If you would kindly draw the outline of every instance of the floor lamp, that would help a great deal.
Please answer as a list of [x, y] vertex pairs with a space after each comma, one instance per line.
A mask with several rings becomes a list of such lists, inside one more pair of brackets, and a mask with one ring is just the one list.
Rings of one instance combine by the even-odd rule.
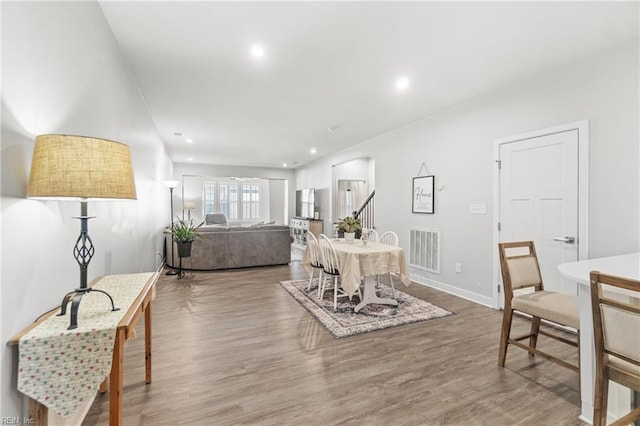
[[92, 218], [88, 214], [88, 201], [98, 199], [136, 199], [136, 191], [129, 147], [121, 143], [103, 139], [83, 136], [51, 134], [37, 136], [34, 148], [27, 193], [27, 198], [67, 200], [78, 200], [81, 207], [79, 219], [81, 226], [80, 234], [73, 249], [73, 254], [80, 268], [80, 287], [64, 296], [58, 316], [66, 315], [68, 302], [72, 302], [69, 329], [75, 329], [78, 325], [77, 318], [79, 306], [83, 296], [92, 291], [102, 293], [110, 299], [112, 311], [118, 310], [109, 294], [104, 291], [90, 288], [87, 284], [88, 265], [95, 251], [92, 241], [88, 233], [88, 220]]
[[170, 222], [171, 242], [171, 268], [166, 273], [166, 275], [177, 275], [178, 273], [175, 268], [174, 255], [174, 241], [173, 232], [171, 232], [173, 228], [173, 220], [174, 216], [173, 203], [173, 192], [179, 183], [179, 181], [165, 181], [165, 183], [169, 189], [170, 193]]

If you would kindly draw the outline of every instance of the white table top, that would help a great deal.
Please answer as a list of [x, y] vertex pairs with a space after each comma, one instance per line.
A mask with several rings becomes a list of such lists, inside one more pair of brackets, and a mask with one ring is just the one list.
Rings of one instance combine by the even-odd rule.
[[558, 265], [558, 270], [565, 278], [575, 280], [582, 284], [589, 284], [591, 271], [597, 271], [608, 274], [633, 279], [640, 280], [640, 253], [632, 253], [630, 254], [591, 259], [581, 261], [565, 263]]

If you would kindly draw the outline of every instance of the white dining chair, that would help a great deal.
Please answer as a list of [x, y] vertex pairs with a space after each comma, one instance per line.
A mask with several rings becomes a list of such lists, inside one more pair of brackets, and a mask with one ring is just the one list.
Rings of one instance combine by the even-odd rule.
[[[396, 233], [392, 231], [386, 231], [379, 237], [378, 242], [385, 244], [394, 246], [398, 246], [398, 237]], [[389, 272], [389, 279], [392, 290], [393, 298], [397, 297], [396, 296], [396, 292], [391, 272]], [[379, 274], [376, 278], [379, 285]]]
[[386, 244], [396, 246], [398, 245], [398, 237], [396, 233], [392, 231], [386, 231], [379, 237], [378, 241], [384, 244]]
[[369, 241], [371, 241], [375, 242], [379, 241], [379, 236], [376, 230], [372, 229], [369, 229], [368, 237]]
[[311, 270], [310, 274], [309, 282], [307, 288], [307, 292], [311, 291], [314, 273], [317, 269], [319, 271], [318, 278], [318, 296], [321, 287], [321, 283], [323, 279], [323, 272], [322, 258], [319, 247], [318, 242], [316, 238], [312, 233], [308, 232], [306, 238], [307, 236], [307, 248], [309, 257], [309, 261], [310, 265], [313, 269]]
[[[326, 235], [322, 234], [319, 237], [318, 243], [322, 257], [323, 272], [324, 272], [326, 278], [320, 281], [319, 296], [321, 300], [326, 290], [333, 290], [334, 311], [337, 311], [337, 301], [338, 297], [350, 297], [347, 293], [343, 291], [338, 281], [338, 277], [340, 276], [340, 269], [337, 255], [332, 243]], [[362, 300], [362, 295], [359, 287], [357, 291], [361, 302]], [[331, 284], [327, 287], [327, 280]]]

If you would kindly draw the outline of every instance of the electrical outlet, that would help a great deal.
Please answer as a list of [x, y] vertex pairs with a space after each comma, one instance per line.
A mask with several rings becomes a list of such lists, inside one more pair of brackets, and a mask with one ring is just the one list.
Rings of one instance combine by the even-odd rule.
[[478, 204], [470, 204], [470, 214], [485, 214], [487, 213], [487, 209], [486, 204], [482, 203]]
[[460, 263], [456, 263], [455, 266], [455, 272], [458, 273], [462, 273], [462, 264]]

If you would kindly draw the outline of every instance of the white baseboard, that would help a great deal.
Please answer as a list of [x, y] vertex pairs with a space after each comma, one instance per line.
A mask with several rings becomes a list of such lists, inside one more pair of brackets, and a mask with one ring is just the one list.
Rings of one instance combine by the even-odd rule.
[[493, 298], [484, 296], [437, 281], [414, 273], [410, 273], [409, 276], [411, 280], [421, 285], [427, 286], [453, 295], [488, 307], [496, 309], [496, 308], [493, 304]]

